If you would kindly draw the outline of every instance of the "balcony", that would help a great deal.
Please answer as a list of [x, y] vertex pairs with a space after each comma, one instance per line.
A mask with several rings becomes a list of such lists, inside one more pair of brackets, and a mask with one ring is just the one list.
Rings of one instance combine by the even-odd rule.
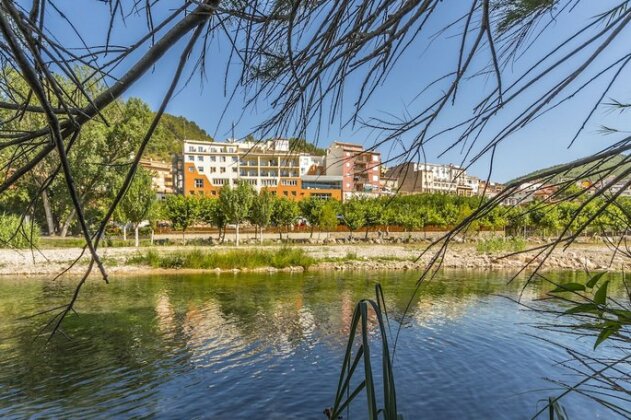
[[299, 162], [297, 161], [292, 161], [282, 160], [280, 166], [286, 168], [290, 168], [299, 167]]

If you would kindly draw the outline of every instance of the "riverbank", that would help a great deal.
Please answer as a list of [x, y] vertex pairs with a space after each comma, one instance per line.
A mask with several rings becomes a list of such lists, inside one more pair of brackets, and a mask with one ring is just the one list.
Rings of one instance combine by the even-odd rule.
[[[359, 244], [342, 245], [243, 246], [238, 248], [231, 246], [198, 247], [188, 246], [129, 248], [104, 248], [99, 252], [109, 273], [116, 275], [179, 272], [255, 272], [337, 270], [423, 270], [432, 259], [434, 251], [421, 255], [427, 244], [393, 244], [389, 245]], [[55, 275], [67, 269], [74, 261], [79, 260], [68, 272], [73, 275], [83, 273], [89, 261], [88, 255], [79, 248], [24, 250], [0, 250], [0, 276], [30, 275]], [[631, 269], [631, 260], [617, 254], [612, 260], [612, 251], [604, 245], [590, 244], [572, 245], [567, 251], [556, 250], [544, 261], [543, 270], [604, 270], [619, 271]], [[507, 251], [493, 253], [481, 252], [475, 244], [452, 244], [444, 256], [442, 266], [446, 268], [488, 270], [517, 270], [534, 259], [533, 268], [541, 259], [532, 251], [506, 257]]]

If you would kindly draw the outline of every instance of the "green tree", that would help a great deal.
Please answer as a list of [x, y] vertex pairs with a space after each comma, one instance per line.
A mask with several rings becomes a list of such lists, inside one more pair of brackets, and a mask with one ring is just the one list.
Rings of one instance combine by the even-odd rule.
[[313, 238], [314, 228], [319, 224], [320, 213], [324, 205], [325, 201], [321, 199], [312, 196], [299, 202], [300, 210], [302, 216], [306, 219], [310, 226], [310, 238]]
[[506, 216], [507, 224], [507, 229], [510, 234], [514, 236], [521, 235], [525, 238], [527, 236], [527, 232], [532, 226], [532, 220], [529, 213], [525, 207], [510, 207]]
[[337, 227], [339, 222], [337, 217], [338, 211], [338, 207], [335, 202], [331, 201], [327, 201], [321, 208], [318, 214], [318, 219], [317, 223], [320, 230], [327, 232], [327, 239], [329, 236], [330, 232], [335, 230]]
[[411, 237], [411, 233], [416, 230], [424, 226], [424, 219], [423, 215], [422, 210], [419, 206], [414, 204], [410, 202], [406, 202], [401, 205], [398, 209], [395, 219], [398, 225], [402, 226], [407, 233], [408, 231], [408, 237]]
[[389, 235], [389, 230], [390, 226], [396, 223], [397, 205], [396, 199], [388, 198], [383, 198], [381, 205], [381, 211], [378, 215], [378, 224], [385, 227], [385, 234]]
[[533, 225], [543, 236], [547, 236], [552, 233], [555, 234], [562, 226], [561, 216], [559, 209], [556, 205], [551, 206], [551, 205], [538, 201], [534, 201], [529, 206], [529, 212]]
[[171, 222], [173, 229], [181, 229], [183, 242], [185, 242], [185, 233], [188, 228], [198, 220], [200, 211], [200, 199], [196, 196], [169, 195], [164, 202], [164, 216]]
[[135, 246], [139, 247], [139, 227], [140, 223], [148, 219], [149, 214], [156, 201], [156, 194], [152, 188], [152, 178], [150, 173], [142, 168], [138, 168], [133, 180], [124, 197], [119, 206], [120, 213], [123, 215], [125, 222], [129, 222], [134, 229], [135, 237]]
[[206, 224], [217, 227], [218, 231], [218, 241], [223, 242], [227, 221], [227, 216], [223, 211], [219, 199], [213, 198], [205, 197], [201, 199], [200, 210], [200, 219]]
[[277, 226], [280, 240], [282, 240], [282, 227], [286, 227], [288, 230], [293, 224], [300, 213], [298, 204], [294, 201], [288, 199], [284, 197], [275, 199], [274, 204], [274, 209], [272, 215], [272, 222]]
[[251, 186], [241, 180], [235, 189], [231, 188], [229, 184], [225, 184], [221, 190], [219, 200], [220, 206], [225, 215], [229, 223], [234, 223], [236, 236], [235, 244], [239, 247], [240, 241], [240, 226], [247, 218], [255, 196], [255, 192]]
[[384, 209], [383, 208], [382, 201], [377, 199], [364, 199], [363, 203], [365, 222], [366, 228], [365, 237], [367, 240], [369, 232], [371, 228], [376, 228], [381, 222], [381, 215]]
[[257, 228], [259, 239], [262, 243], [264, 229], [270, 224], [274, 208], [274, 196], [266, 189], [262, 189], [258, 195], [256, 195], [251, 206], [249, 219]]
[[363, 203], [360, 199], [352, 199], [342, 204], [341, 211], [342, 217], [344, 224], [348, 227], [350, 234], [349, 236], [351, 240], [353, 237], [353, 232], [363, 227], [366, 221]]

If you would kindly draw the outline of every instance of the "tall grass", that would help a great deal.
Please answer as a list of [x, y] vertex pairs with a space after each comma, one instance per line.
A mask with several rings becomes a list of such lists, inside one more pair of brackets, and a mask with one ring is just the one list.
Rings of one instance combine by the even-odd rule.
[[38, 225], [20, 217], [15, 215], [5, 214], [0, 214], [0, 248], [27, 248], [39, 245], [40, 235], [40, 230]]
[[[402, 418], [398, 413], [396, 392], [392, 364], [384, 319], [388, 319], [381, 286], [376, 284], [376, 300], [362, 299], [356, 306], [352, 318], [347, 346], [343, 361], [334, 403], [332, 407], [325, 410], [325, 414], [331, 419], [339, 419], [342, 413], [361, 392], [365, 390], [367, 399], [368, 415], [369, 420], [376, 420], [381, 413], [385, 420], [398, 420]], [[383, 408], [377, 409], [376, 387], [371, 357], [368, 326], [369, 318], [369, 308], [375, 313], [379, 329], [382, 352], [381, 356], [383, 385]], [[353, 377], [356, 373], [358, 365], [363, 361], [363, 377], [358, 385], [351, 385]], [[353, 352], [354, 343], [361, 322], [360, 334], [361, 342], [357, 350]]]
[[161, 254], [153, 249], [128, 259], [127, 264], [146, 265], [156, 268], [166, 268], [175, 269], [179, 268], [196, 269], [246, 269], [266, 267], [283, 268], [300, 266], [306, 269], [316, 261], [302, 249], [283, 247], [279, 249], [271, 250], [249, 249], [238, 249], [226, 251], [214, 252], [197, 249], [185, 250]]
[[477, 243], [476, 250], [481, 253], [515, 252], [522, 251], [526, 248], [526, 243], [524, 239], [516, 237], [510, 238], [497, 237], [483, 240]]

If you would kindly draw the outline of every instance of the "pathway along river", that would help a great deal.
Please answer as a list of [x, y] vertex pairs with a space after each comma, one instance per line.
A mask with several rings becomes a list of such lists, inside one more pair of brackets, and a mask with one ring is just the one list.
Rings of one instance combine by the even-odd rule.
[[[398, 320], [414, 287], [416, 273], [373, 272], [369, 273], [239, 274], [120, 278], [107, 285], [92, 280], [83, 291], [77, 308], [80, 316], [70, 316], [63, 330], [74, 339], [70, 342], [58, 335], [46, 348], [43, 340], [33, 341], [36, 331], [47, 319], [47, 315], [26, 319], [18, 318], [66, 302], [74, 282], [67, 280], [55, 282], [39, 279], [0, 279], [0, 417], [23, 417], [33, 415], [49, 417], [133, 417], [138, 416], [220, 418], [324, 419], [323, 409], [332, 404], [352, 310], [359, 299], [373, 296], [375, 281], [383, 284], [391, 317]], [[517, 282], [507, 285], [507, 273], [445, 272], [440, 278], [424, 285], [404, 324], [395, 363], [399, 407], [407, 419], [425, 418], [458, 419], [530, 418], [548, 397], [561, 392], [544, 377], [574, 381], [569, 372], [554, 363], [567, 357], [559, 348], [528, 335], [533, 334], [567, 342], [588, 352], [594, 341], [581, 341], [535, 330], [531, 325], [546, 319], [498, 295], [517, 296], [523, 286]], [[611, 414], [584, 397], [574, 396], [563, 400], [572, 418], [613, 418]], [[524, 302], [543, 296], [548, 286], [535, 283], [523, 295]], [[365, 398], [362, 394], [351, 409], [351, 418], [365, 419]], [[622, 285], [615, 282], [609, 294], [623, 294]], [[597, 350], [602, 354], [615, 351], [606, 344]], [[562, 274], [570, 282], [572, 273]]]

